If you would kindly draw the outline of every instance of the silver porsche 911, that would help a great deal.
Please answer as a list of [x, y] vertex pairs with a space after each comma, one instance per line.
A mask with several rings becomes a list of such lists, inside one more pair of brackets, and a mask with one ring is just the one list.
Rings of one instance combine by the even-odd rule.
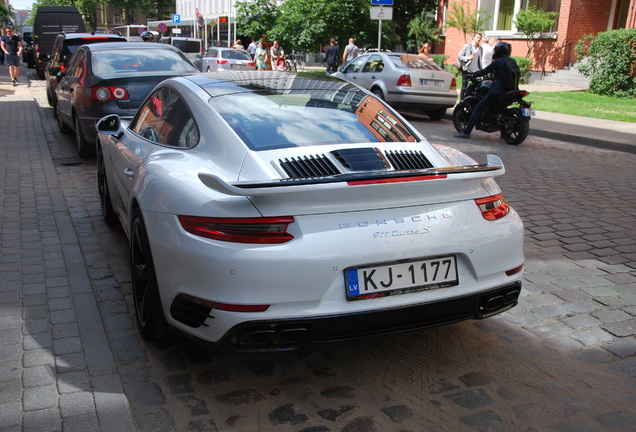
[[432, 145], [388, 105], [365, 90], [334, 77], [282, 72], [244, 71], [185, 76], [164, 81], [153, 90], [130, 122], [112, 114], [98, 123], [98, 182], [103, 213], [107, 222], [120, 221], [129, 237], [133, 293], [139, 331], [150, 339], [167, 338], [176, 328], [225, 351], [262, 351], [295, 349], [306, 345], [400, 332], [465, 320], [485, 318], [516, 306], [520, 294], [523, 263], [523, 225], [517, 213], [510, 207], [493, 177], [504, 174], [503, 161], [491, 154], [483, 164], [452, 148]]

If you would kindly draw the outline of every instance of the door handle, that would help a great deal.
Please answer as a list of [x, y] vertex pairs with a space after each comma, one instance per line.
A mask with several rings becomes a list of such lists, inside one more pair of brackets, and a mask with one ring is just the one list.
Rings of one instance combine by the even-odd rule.
[[124, 170], [124, 174], [129, 178], [133, 178], [134, 176], [134, 171], [130, 168], [125, 168]]

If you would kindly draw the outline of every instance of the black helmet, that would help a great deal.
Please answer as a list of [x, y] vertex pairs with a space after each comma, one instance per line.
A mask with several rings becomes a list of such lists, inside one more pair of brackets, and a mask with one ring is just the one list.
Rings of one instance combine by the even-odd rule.
[[140, 35], [143, 41], [148, 41], [153, 42], [155, 38], [152, 32], [148, 31], [145, 31]]
[[495, 46], [493, 51], [493, 55], [492, 58], [494, 59], [499, 58], [505, 56], [510, 56], [511, 54], [511, 46], [509, 43], [503, 42], [498, 42]]

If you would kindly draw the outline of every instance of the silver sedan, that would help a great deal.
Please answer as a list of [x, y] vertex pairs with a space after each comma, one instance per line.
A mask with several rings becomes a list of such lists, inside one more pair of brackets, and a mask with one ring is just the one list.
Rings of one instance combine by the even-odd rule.
[[238, 70], [252, 70], [256, 69], [255, 64], [253, 60], [247, 51], [232, 48], [216, 47], [207, 50], [192, 63], [202, 72]]
[[453, 74], [445, 71], [431, 60], [418, 55], [402, 53], [381, 52], [363, 54], [333, 75], [369, 90], [388, 103], [396, 109], [414, 109], [423, 110], [432, 120], [439, 120], [444, 117], [447, 109], [453, 107], [457, 101], [456, 80]]

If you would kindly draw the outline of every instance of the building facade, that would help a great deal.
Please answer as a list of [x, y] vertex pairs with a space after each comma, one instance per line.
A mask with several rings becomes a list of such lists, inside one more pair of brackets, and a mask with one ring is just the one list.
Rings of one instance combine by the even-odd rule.
[[[512, 56], [525, 57], [528, 50], [527, 39], [516, 30], [514, 20], [519, 11], [531, 5], [543, 10], [558, 12], [555, 24], [538, 39], [532, 52], [533, 70], [550, 72], [564, 68], [576, 62], [575, 47], [584, 36], [621, 28], [636, 28], [636, 0], [466, 0], [471, 10], [485, 10], [485, 15], [490, 17], [486, 22], [485, 36], [496, 36], [512, 45]], [[438, 23], [444, 30], [442, 42], [437, 44], [436, 52], [442, 52], [449, 56], [448, 63], [453, 64], [464, 43], [470, 42], [470, 34], [465, 42], [463, 34], [457, 29], [446, 26], [446, 19], [454, 4], [461, 5], [462, 0], [438, 0]]]

